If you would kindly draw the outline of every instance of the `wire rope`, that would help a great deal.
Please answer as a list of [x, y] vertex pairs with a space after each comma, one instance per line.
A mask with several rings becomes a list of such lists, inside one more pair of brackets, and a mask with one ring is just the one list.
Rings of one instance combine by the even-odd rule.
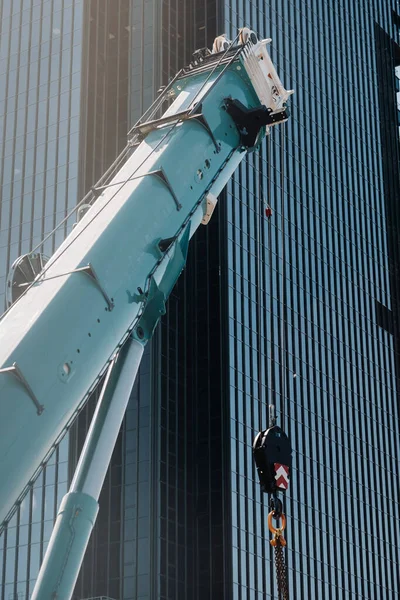
[[285, 430], [286, 413], [287, 409], [286, 370], [286, 279], [286, 263], [285, 240], [285, 191], [284, 187], [285, 179], [284, 169], [285, 153], [285, 129], [284, 122], [281, 126], [280, 181], [281, 219], [281, 261], [277, 261], [282, 263], [282, 271], [280, 275], [281, 281], [281, 286], [279, 302], [280, 304], [279, 312], [280, 316], [280, 351], [281, 355], [280, 359], [281, 365], [281, 426]]
[[264, 287], [262, 283], [263, 248], [262, 231], [263, 221], [262, 223], [264, 198], [263, 179], [263, 168], [262, 145], [260, 145], [258, 156], [259, 182], [259, 195], [256, 214], [257, 222], [257, 310], [258, 344], [257, 355], [258, 359], [257, 363], [258, 375], [259, 425], [259, 429], [262, 430], [262, 425], [263, 399], [264, 395], [263, 391], [262, 368], [262, 335], [263, 331], [262, 324], [262, 312]]

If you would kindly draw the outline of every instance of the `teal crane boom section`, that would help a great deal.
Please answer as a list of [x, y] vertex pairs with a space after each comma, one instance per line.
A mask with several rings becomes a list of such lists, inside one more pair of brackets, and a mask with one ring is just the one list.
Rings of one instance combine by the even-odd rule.
[[202, 221], [206, 222], [219, 194], [248, 150], [258, 143], [271, 127], [288, 119], [285, 104], [290, 93], [283, 88], [266, 50], [268, 41], [248, 40], [219, 53], [201, 56], [177, 77], [161, 99], [171, 104], [161, 117], [139, 123], [133, 131], [132, 149], [121, 168], [107, 184], [96, 189], [97, 198], [47, 264], [42, 272], [0, 321], [0, 524], [6, 522], [12, 508], [55, 442], [65, 431], [116, 353], [130, 334], [143, 345], [150, 338], [165, 308], [166, 301], [185, 264], [190, 239]]

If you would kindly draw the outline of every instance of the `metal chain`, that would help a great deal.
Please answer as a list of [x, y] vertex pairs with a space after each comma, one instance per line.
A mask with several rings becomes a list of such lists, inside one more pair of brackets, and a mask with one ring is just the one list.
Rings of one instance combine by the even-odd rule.
[[286, 564], [285, 560], [284, 549], [280, 542], [280, 540], [278, 537], [277, 542], [274, 548], [275, 559], [275, 563], [277, 579], [278, 595], [278, 600], [289, 600], [289, 596], [287, 576]]

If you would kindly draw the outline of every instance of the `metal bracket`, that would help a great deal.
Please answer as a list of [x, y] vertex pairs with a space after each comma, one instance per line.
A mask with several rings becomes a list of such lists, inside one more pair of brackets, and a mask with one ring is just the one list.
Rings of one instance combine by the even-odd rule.
[[183, 122], [193, 120], [199, 123], [207, 132], [210, 136], [215, 146], [217, 154], [220, 150], [220, 147], [203, 113], [201, 112], [202, 104], [198, 104], [195, 109], [191, 108], [159, 119], [146, 122], [138, 125], [133, 128], [132, 133], [138, 135], [140, 139], [144, 139], [148, 133], [156, 129], [165, 125], [174, 125]]
[[32, 389], [28, 383], [19, 367], [15, 361], [12, 366], [6, 368], [0, 369], [0, 373], [9, 373], [15, 377], [22, 385], [25, 389], [36, 407], [37, 413], [40, 416], [44, 410], [44, 406], [40, 404], [35, 395]]
[[195, 120], [197, 122], [205, 129], [210, 136], [215, 146], [216, 152], [219, 153], [221, 148], [215, 137], [213, 132], [210, 127], [204, 115], [201, 111], [202, 105], [200, 104], [195, 108], [200, 112], [196, 112], [190, 115], [189, 119]]
[[165, 125], [174, 125], [179, 122], [183, 122], [189, 118], [190, 110], [186, 110], [184, 111], [178, 112], [170, 115], [166, 117], [162, 117], [158, 119], [151, 120], [137, 125], [130, 131], [133, 135], [137, 134], [142, 141], [145, 138], [147, 134], [156, 129]]
[[91, 263], [90, 263], [85, 267], [81, 267], [72, 272], [82, 272], [86, 274], [95, 284], [98, 288], [102, 294], [108, 306], [108, 311], [112, 311], [114, 307], [114, 303], [112, 299], [108, 295], [101, 283]]
[[218, 201], [218, 198], [214, 195], [209, 192], [206, 197], [206, 208], [205, 213], [201, 222], [203, 225], [207, 225], [209, 222], [211, 218], [215, 208]]
[[37, 283], [44, 283], [47, 281], [75, 273], [81, 272], [87, 275], [93, 281], [100, 291], [105, 299], [108, 306], [110, 312], [114, 307], [114, 303], [105, 290], [100, 281], [91, 263], [88, 263], [88, 266], [80, 267], [71, 271], [59, 274], [44, 278], [37, 279]]
[[95, 188], [97, 187], [93, 186], [90, 189], [90, 190], [97, 199], [101, 194], [102, 192], [102, 187]]
[[259, 142], [259, 133], [262, 127], [269, 126], [285, 122], [289, 116], [289, 110], [287, 107], [281, 110], [274, 111], [262, 105], [251, 109], [247, 108], [240, 101], [227, 97], [224, 101], [224, 105], [227, 112], [232, 118], [239, 132], [241, 139], [241, 144], [246, 148], [253, 148]]
[[170, 192], [174, 200], [177, 207], [177, 210], [180, 210], [182, 207], [171, 185], [171, 184], [162, 168], [159, 169], [154, 171], [152, 171], [147, 173], [147, 175], [151, 175], [156, 177], [161, 181], [163, 182]]
[[99, 195], [106, 189], [110, 187], [120, 185], [124, 185], [129, 182], [146, 176], [155, 176], [159, 178], [166, 186], [170, 192], [176, 204], [177, 210], [180, 210], [182, 207], [163, 169], [161, 168], [154, 171], [150, 171], [146, 173], [137, 175], [130, 177], [124, 181], [115, 182], [110, 184], [93, 189], [93, 192]]

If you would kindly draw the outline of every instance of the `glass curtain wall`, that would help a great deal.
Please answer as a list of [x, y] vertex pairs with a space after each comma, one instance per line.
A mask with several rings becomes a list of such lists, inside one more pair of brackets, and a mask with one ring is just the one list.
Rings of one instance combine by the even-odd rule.
[[[5, 279], [10, 266], [17, 257], [35, 247], [55, 226], [76, 203], [78, 180], [78, 162], [83, 1], [70, 2], [61, 0], [4, 0], [1, 5], [0, 112], [0, 139], [2, 196], [0, 230], [0, 300], [4, 309]], [[44, 252], [50, 255], [65, 236], [67, 229], [63, 228], [44, 246]]]
[[[268, 508], [261, 500], [251, 455], [251, 444], [256, 430], [267, 427], [267, 402], [277, 403], [278, 423], [289, 433], [293, 447], [293, 474], [287, 500], [288, 569], [291, 594], [299, 600], [317, 597], [366, 599], [396, 598], [399, 592], [397, 569], [398, 543], [381, 543], [382, 506], [392, 523], [398, 518], [399, 421], [398, 332], [382, 326], [382, 313], [397, 321], [399, 276], [395, 269], [398, 238], [398, 139], [396, 123], [395, 73], [398, 32], [393, 19], [394, 2], [305, 2], [290, 1], [269, 3], [225, 2], [226, 30], [233, 34], [244, 23], [273, 40], [272, 57], [287, 87], [295, 88], [289, 122], [271, 135], [262, 148], [244, 163], [228, 186], [226, 207], [229, 292], [229, 352], [232, 486], [233, 580], [235, 599], [272, 598], [275, 584], [265, 518]], [[274, 213], [269, 222], [263, 215], [263, 202], [270, 204]]]

